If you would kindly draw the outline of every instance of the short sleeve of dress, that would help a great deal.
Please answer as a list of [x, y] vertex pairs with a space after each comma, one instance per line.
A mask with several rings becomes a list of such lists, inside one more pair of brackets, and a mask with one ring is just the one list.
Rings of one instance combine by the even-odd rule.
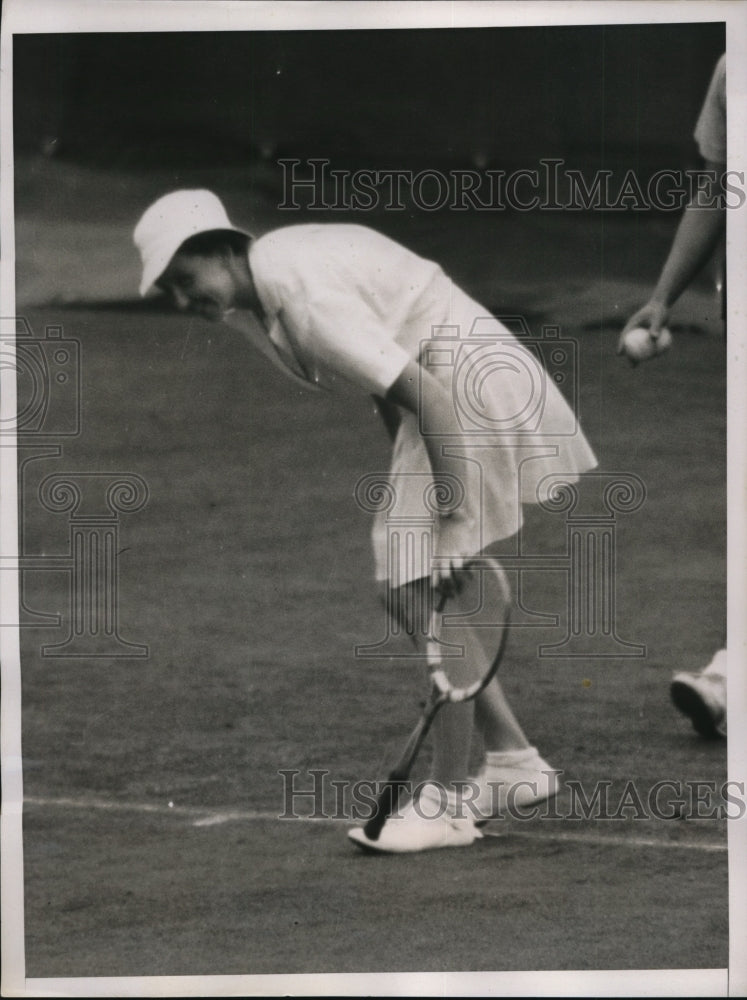
[[720, 163], [726, 163], [727, 154], [726, 147], [726, 58], [724, 53], [719, 60], [713, 73], [694, 134], [700, 152], [704, 159]]
[[279, 316], [292, 347], [306, 370], [312, 372], [319, 368], [333, 372], [370, 393], [385, 395], [410, 360], [408, 353], [396, 342], [392, 333], [386, 329], [370, 307], [353, 291], [325, 288], [324, 294], [294, 297], [282, 305]]
[[367, 270], [381, 263], [366, 259], [366, 265], [352, 273], [344, 256], [350, 246], [314, 226], [310, 231], [299, 226], [299, 231], [285, 230], [264, 238], [251, 259], [258, 285], [282, 327], [290, 347], [310, 381], [317, 381], [315, 375], [341, 377], [370, 393], [385, 395], [410, 360], [410, 354], [396, 341], [396, 334], [367, 299]]

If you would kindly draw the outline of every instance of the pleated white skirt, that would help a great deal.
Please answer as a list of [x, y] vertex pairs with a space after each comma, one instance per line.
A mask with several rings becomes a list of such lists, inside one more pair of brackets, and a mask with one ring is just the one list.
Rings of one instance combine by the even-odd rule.
[[[451, 283], [447, 324], [418, 322], [429, 332], [420, 349], [420, 364], [441, 382], [455, 411], [461, 431], [458, 437], [441, 437], [441, 441], [463, 465], [466, 474], [454, 486], [455, 502], [463, 503], [473, 529], [459, 541], [460, 551], [440, 554], [469, 558], [493, 543], [516, 534], [522, 526], [522, 504], [539, 502], [549, 475], [572, 483], [598, 463], [578, 423], [575, 412], [559, 389], [561, 384], [570, 399], [576, 399], [578, 361], [575, 342], [563, 340], [551, 330], [538, 338], [515, 336], [472, 299]], [[438, 545], [439, 520], [433, 492], [433, 478], [423, 435], [439, 433], [440, 427], [425, 427], [419, 417], [403, 410], [389, 473], [381, 483], [370, 477], [366, 507], [375, 513], [372, 534], [377, 579], [397, 586], [431, 574], [431, 560]]]

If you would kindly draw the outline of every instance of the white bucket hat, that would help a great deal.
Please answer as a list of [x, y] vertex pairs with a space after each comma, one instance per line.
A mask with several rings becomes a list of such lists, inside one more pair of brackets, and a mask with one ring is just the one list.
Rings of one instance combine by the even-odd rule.
[[163, 272], [183, 242], [196, 234], [216, 230], [230, 230], [251, 236], [231, 223], [220, 199], [209, 190], [195, 189], [174, 191], [160, 198], [145, 211], [134, 230], [133, 239], [142, 259], [143, 271], [139, 291], [142, 296], [146, 295]]

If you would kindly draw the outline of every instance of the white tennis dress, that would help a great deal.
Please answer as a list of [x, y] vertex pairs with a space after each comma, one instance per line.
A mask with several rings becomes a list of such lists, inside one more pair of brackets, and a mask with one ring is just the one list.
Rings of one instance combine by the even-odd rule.
[[[517, 533], [522, 523], [521, 504], [536, 502], [544, 479], [558, 473], [571, 483], [597, 462], [557, 384], [565, 378], [572, 389], [575, 370], [574, 346], [551, 335], [536, 339], [515, 335], [453, 283], [436, 263], [426, 260], [371, 229], [353, 224], [309, 224], [286, 227], [266, 234], [250, 244], [249, 261], [258, 296], [263, 307], [268, 340], [259, 346], [294, 377], [321, 388], [331, 388], [340, 377], [375, 395], [384, 396], [409, 361], [417, 359], [446, 387], [464, 433], [441, 441], [465, 463], [466, 494], [455, 484], [455, 501], [466, 504], [472, 529], [453, 556], [473, 556], [493, 542]], [[431, 467], [422, 435], [441, 430], [420, 425], [418, 416], [403, 410], [389, 473], [368, 476], [356, 492], [361, 505], [375, 514], [372, 532], [377, 578], [398, 585], [430, 574], [430, 559], [437, 545], [439, 522], [433, 503]]]

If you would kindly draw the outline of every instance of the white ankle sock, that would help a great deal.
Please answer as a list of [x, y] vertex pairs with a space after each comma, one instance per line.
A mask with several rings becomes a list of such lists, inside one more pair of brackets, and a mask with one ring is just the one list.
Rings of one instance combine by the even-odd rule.
[[536, 747], [530, 745], [530, 747], [506, 751], [488, 751], [486, 754], [486, 762], [489, 766], [506, 767], [513, 767], [520, 766], [536, 759], [539, 755]]
[[[440, 784], [433, 782], [429, 782], [423, 786], [420, 795], [420, 799], [425, 799], [428, 804], [428, 814], [436, 811], [436, 807], [440, 807], [441, 812], [447, 815], [452, 816], [456, 815], [460, 807], [459, 796], [456, 790], [447, 788]], [[432, 804], [433, 810], [430, 809]]]
[[703, 675], [713, 676], [725, 679], [727, 674], [727, 658], [726, 649], [717, 652], [704, 670], [702, 671]]

